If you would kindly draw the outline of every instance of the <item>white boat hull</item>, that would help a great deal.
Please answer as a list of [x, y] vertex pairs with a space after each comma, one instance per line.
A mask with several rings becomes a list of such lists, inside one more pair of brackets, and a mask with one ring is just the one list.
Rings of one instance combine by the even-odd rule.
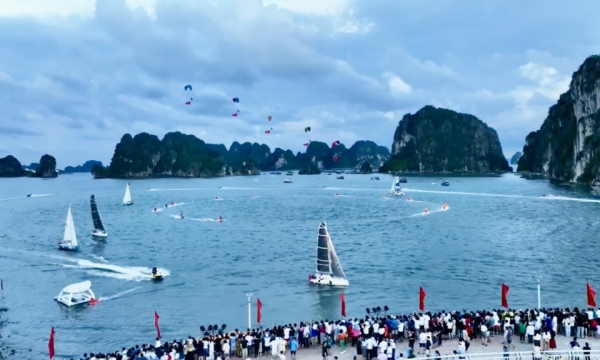
[[401, 196], [405, 195], [404, 193], [400, 191], [396, 191], [396, 192], [389, 193], [393, 196]]
[[72, 251], [74, 251], [78, 250], [78, 246], [77, 245], [67, 244], [62, 244], [59, 242], [58, 246], [59, 250]]
[[90, 234], [95, 237], [106, 238], [108, 236], [106, 232], [103, 232], [99, 230], [95, 230]]
[[318, 285], [333, 286], [349, 286], [349, 282], [347, 279], [327, 276], [316, 276], [310, 278], [309, 281], [312, 284]]

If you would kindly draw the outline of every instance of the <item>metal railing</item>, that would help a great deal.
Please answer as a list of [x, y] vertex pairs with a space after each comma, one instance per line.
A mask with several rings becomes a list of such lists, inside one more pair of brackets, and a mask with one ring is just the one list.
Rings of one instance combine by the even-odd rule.
[[[444, 360], [600, 360], [600, 350], [592, 350], [586, 351], [580, 350], [576, 351], [570, 350], [553, 350], [551, 351], [542, 351], [539, 357], [534, 357], [533, 351], [523, 351], [503, 353], [478, 353], [458, 355], [452, 355], [436, 356], [433, 354], [427, 359]], [[425, 357], [417, 357], [417, 359]]]

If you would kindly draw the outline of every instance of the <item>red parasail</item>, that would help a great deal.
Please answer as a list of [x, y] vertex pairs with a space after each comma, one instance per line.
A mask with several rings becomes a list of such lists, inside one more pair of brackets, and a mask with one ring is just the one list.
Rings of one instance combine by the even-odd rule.
[[237, 117], [238, 115], [239, 114], [235, 113], [231, 115], [234, 117]]
[[334, 161], [339, 161], [339, 157], [336, 156], [332, 159], [334, 159]]
[[302, 144], [307, 147], [309, 144], [307, 143]]
[[190, 105], [191, 103], [192, 102], [188, 101], [184, 103], [187, 105]]
[[265, 130], [266, 135], [267, 134], [270, 134], [272, 132], [269, 130]]
[[332, 144], [332, 148], [336, 146], [336, 145], [340, 145], [340, 141], [338, 139], [336, 142], [335, 140]]

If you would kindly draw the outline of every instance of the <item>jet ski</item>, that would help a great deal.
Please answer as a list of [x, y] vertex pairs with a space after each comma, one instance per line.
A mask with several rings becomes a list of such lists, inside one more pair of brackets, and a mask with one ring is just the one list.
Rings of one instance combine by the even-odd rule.
[[[32, 194], [28, 194], [27, 197], [31, 197]], [[545, 196], [545, 195], [544, 194], [544, 196]]]
[[450, 185], [449, 182], [445, 181], [441, 183], [441, 186], [449, 186]]
[[150, 274], [150, 275], [152, 279], [152, 280], [159, 281], [163, 280], [163, 275], [159, 273], [155, 273], [157, 274]]

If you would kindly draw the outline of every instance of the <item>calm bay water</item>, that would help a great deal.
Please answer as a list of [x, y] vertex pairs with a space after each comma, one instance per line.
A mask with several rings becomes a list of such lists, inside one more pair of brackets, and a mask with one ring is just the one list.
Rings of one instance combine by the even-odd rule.
[[[4, 281], [4, 295], [0, 306], [10, 309], [2, 315], [1, 342], [39, 359], [46, 355], [50, 327], [56, 328], [56, 347], [58, 356], [81, 356], [84, 352], [111, 351], [154, 339], [153, 312], [159, 312], [161, 331], [166, 340], [198, 334], [199, 325], [226, 324], [231, 329], [247, 326], [247, 293], [253, 293], [253, 322], [256, 296], [262, 300], [264, 325], [338, 316], [340, 290], [308, 286], [307, 275], [314, 270], [318, 222], [326, 220], [337, 251], [351, 285], [345, 290], [348, 316], [363, 316], [365, 307], [388, 305], [395, 313], [413, 311], [418, 306], [419, 285], [427, 292], [426, 306], [432, 310], [455, 310], [498, 307], [502, 281], [510, 285], [509, 304], [513, 307], [534, 307], [537, 302], [535, 275], [542, 275], [542, 306], [585, 306], [585, 282], [598, 283], [597, 260], [599, 252], [600, 202], [570, 189], [556, 188], [544, 181], [527, 181], [511, 174], [496, 178], [452, 178], [450, 187], [441, 187], [439, 178], [411, 177], [404, 191], [416, 201], [381, 198], [390, 188], [391, 177], [381, 176], [381, 181], [370, 180], [370, 176], [346, 175], [346, 180], [336, 180], [334, 176], [294, 176], [295, 184], [283, 184], [284, 175], [183, 180], [169, 179], [130, 181], [134, 206], [121, 206], [126, 180], [93, 180], [87, 175], [64, 175], [56, 179], [0, 179], [0, 276]], [[104, 301], [95, 306], [69, 309], [52, 300], [65, 285], [89, 279], [95, 294]], [[55, 243], [62, 238], [67, 207], [71, 204], [80, 246], [78, 253], [59, 252]], [[104, 241], [92, 240], [89, 195], [95, 194], [109, 237]], [[154, 265], [169, 274], [161, 284], [150, 281], [146, 275]], [[182, 204], [165, 210], [163, 204], [173, 202]], [[438, 211], [445, 201], [450, 205], [449, 211]], [[226, 220], [222, 223], [213, 222], [220, 214]], [[425, 207], [432, 212], [427, 216], [420, 215]], [[186, 219], [175, 218], [182, 211]]]

